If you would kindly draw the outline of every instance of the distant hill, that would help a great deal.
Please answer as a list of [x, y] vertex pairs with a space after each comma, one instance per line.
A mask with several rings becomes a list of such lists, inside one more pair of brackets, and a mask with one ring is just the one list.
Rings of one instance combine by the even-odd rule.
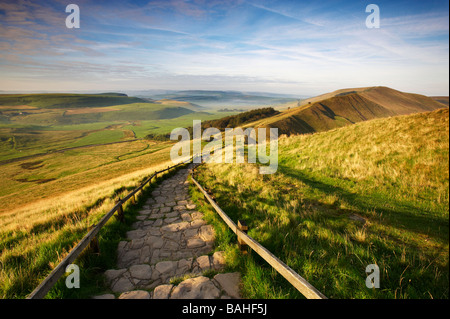
[[429, 98], [431, 98], [436, 101], [445, 105], [448, 107], [449, 105], [449, 96], [432, 96]]
[[169, 99], [160, 99], [162, 100], [154, 101], [154, 103], [171, 106], [176, 106], [186, 108], [193, 111], [200, 111], [205, 109], [205, 108], [199, 105], [196, 105], [196, 104], [184, 101], [173, 100]]
[[151, 96], [152, 99], [161, 100], [168, 99], [166, 100], [183, 101], [209, 108], [222, 108], [226, 107], [230, 108], [234, 108], [238, 106], [243, 108], [252, 109], [256, 106], [262, 106], [282, 104], [297, 100], [298, 99], [278, 94], [268, 94], [260, 93], [260, 95], [255, 95], [259, 93], [249, 93], [233, 91], [217, 91], [195, 90], [189, 90], [185, 91], [180, 91], [163, 94], [159, 94]]
[[202, 128], [208, 128], [212, 127], [221, 130], [228, 128], [233, 128], [241, 126], [246, 123], [252, 122], [261, 119], [273, 116], [281, 112], [269, 107], [265, 108], [257, 109], [245, 112], [215, 120], [203, 121], [202, 124]]
[[355, 93], [366, 90], [372, 88], [370, 87], [363, 87], [359, 88], [351, 88], [341, 89], [323, 94], [313, 97], [301, 100], [299, 106], [302, 106], [315, 103], [316, 102], [320, 101], [333, 97], [346, 95], [350, 93]]
[[[202, 130], [209, 128], [215, 128], [223, 131], [227, 128], [234, 128], [243, 126], [246, 123], [253, 122], [257, 120], [269, 117], [280, 113], [273, 108], [269, 107], [267, 108], [262, 108], [240, 113], [236, 115], [229, 116], [218, 119], [202, 121], [201, 126]], [[155, 134], [151, 133], [146, 136], [148, 139], [166, 141], [170, 139], [170, 133], [162, 134]], [[193, 134], [193, 127], [189, 126], [187, 129], [192, 137]]]
[[0, 122], [6, 124], [11, 123], [22, 125], [72, 125], [101, 122], [122, 121], [142, 121], [149, 120], [170, 119], [196, 112], [190, 108], [178, 106], [190, 104], [186, 102], [173, 103], [169, 105], [162, 103], [151, 103], [143, 99], [132, 97], [119, 93], [105, 93], [103, 94], [38, 94], [0, 95]]
[[432, 98], [417, 94], [407, 93], [402, 92], [386, 87], [369, 87], [367, 88], [346, 89], [336, 91], [305, 100], [301, 104], [301, 106], [285, 111], [280, 114], [254, 123], [257, 126], [275, 127], [279, 129], [279, 134], [293, 134], [310, 133], [329, 130], [335, 128], [344, 126], [355, 123], [372, 119], [430, 111], [446, 107], [446, 105], [438, 102]]
[[118, 96], [127, 97], [128, 95], [124, 93], [106, 92], [108, 93], [100, 93], [95, 95], [112, 96]]
[[87, 94], [64, 94], [57, 93], [53, 94], [6, 94], [0, 95], [0, 105], [5, 106], [9, 106], [26, 105], [41, 108], [46, 108], [50, 109], [59, 108], [102, 107], [127, 104], [136, 103], [142, 103], [147, 101], [134, 97], [129, 97], [125, 94], [119, 93]]

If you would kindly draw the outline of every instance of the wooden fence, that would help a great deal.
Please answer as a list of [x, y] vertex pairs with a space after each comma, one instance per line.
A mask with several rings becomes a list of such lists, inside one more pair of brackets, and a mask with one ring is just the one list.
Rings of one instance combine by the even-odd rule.
[[328, 298], [324, 295], [288, 266], [255, 240], [246, 234], [248, 229], [245, 221], [239, 220], [237, 226], [233, 221], [218, 205], [196, 180], [192, 175], [192, 180], [197, 187], [232, 231], [237, 235], [240, 248], [241, 246], [241, 251], [245, 252], [246, 245], [252, 249], [275, 269], [279, 273], [286, 279], [304, 296], [309, 299], [326, 299]]
[[[288, 266], [247, 234], [248, 229], [245, 221], [239, 220], [237, 225], [234, 223], [195, 179], [192, 175], [192, 180], [197, 187], [232, 231], [237, 235], [239, 244], [244, 253], [247, 246], [251, 248], [275, 269], [279, 273], [286, 279], [303, 295], [309, 299], [327, 299], [324, 295]], [[123, 221], [123, 210], [122, 205], [129, 200], [155, 177], [159, 174], [184, 164], [191, 162], [195, 156], [186, 161], [172, 166], [160, 171], [156, 172], [124, 198], [119, 200], [115, 206], [100, 220], [98, 224], [91, 226], [90, 231], [85, 236], [26, 299], [39, 299], [44, 297], [65, 272], [68, 265], [72, 264], [75, 260], [86, 247], [93, 242], [96, 243], [96, 237], [100, 230], [113, 215], [117, 210], [119, 219]]]
[[69, 253], [35, 289], [26, 299], [39, 299], [44, 298], [47, 293], [66, 271], [66, 267], [74, 262], [83, 250], [89, 245], [96, 242], [96, 237], [100, 230], [114, 214], [117, 210], [119, 220], [123, 221], [124, 218], [122, 205], [132, 198], [135, 199], [135, 195], [146, 185], [151, 182], [151, 180], [159, 174], [168, 171], [181, 165], [183, 165], [192, 161], [193, 157], [188, 160], [177, 164], [156, 172], [152, 175], [139, 186], [122, 199], [120, 199], [116, 204], [97, 224], [90, 227], [90, 230], [81, 240]]

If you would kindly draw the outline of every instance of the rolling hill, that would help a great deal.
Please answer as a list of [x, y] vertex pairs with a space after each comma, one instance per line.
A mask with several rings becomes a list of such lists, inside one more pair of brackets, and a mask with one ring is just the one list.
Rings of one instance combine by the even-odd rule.
[[371, 87], [367, 88], [360, 88], [339, 90], [306, 100], [305, 100], [301, 106], [285, 111], [278, 115], [253, 123], [248, 126], [271, 127], [275, 127], [279, 129], [279, 134], [297, 134], [310, 133], [324, 131], [372, 119], [403, 115], [436, 110], [447, 106], [431, 98], [422, 95], [402, 92], [386, 87]]
[[[370, 120], [328, 131], [311, 134], [284, 136], [279, 139], [279, 156], [277, 173], [269, 176], [259, 174], [258, 164], [212, 163], [200, 166], [196, 171], [196, 179], [214, 195], [219, 206], [234, 220], [245, 220], [249, 228], [249, 235], [277, 256], [329, 298], [414, 298], [448, 298], [449, 220], [449, 110], [445, 108], [434, 111]], [[255, 258], [240, 263], [243, 280], [243, 289], [249, 298], [297, 298], [298, 292], [266, 264]], [[377, 264], [380, 269], [381, 289], [367, 289], [365, 267], [370, 264]], [[227, 252], [232, 257], [232, 245]]]
[[0, 95], [0, 161], [17, 160], [44, 153], [84, 146], [120, 142], [143, 138], [150, 134], [166, 134], [175, 128], [191, 126], [194, 119], [209, 120], [236, 114], [238, 111], [220, 112], [204, 112], [202, 107], [187, 102], [170, 100], [158, 101], [145, 98], [134, 98], [121, 93], [83, 94], [6, 94]]
[[[101, 122], [154, 120], [163, 119], [170, 119], [193, 113], [193, 106], [186, 102], [162, 103], [152, 103], [142, 99], [125, 95], [120, 93], [106, 93], [102, 94], [38, 94], [0, 95], [0, 118], [1, 122], [6, 124], [37, 125], [72, 125]], [[183, 108], [181, 105], [188, 106]]]
[[182, 101], [166, 99], [162, 99], [157, 101], [156, 101], [153, 103], [163, 104], [161, 105], [177, 106], [181, 107], [186, 108], [193, 111], [201, 111], [205, 109], [205, 108], [199, 105], [197, 105], [193, 103]]
[[102, 107], [135, 103], [142, 103], [147, 101], [134, 97], [130, 97], [125, 94], [117, 93], [89, 94], [68, 94], [55, 93], [51, 94], [4, 94], [0, 95], [0, 105], [5, 106], [13, 106], [26, 105], [39, 108], [53, 109], [58, 108]]

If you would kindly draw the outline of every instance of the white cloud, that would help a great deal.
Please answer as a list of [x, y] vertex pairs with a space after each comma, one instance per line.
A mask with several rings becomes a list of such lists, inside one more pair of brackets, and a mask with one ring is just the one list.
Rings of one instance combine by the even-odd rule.
[[[448, 34], [448, 16], [444, 13], [429, 13], [381, 19], [381, 29], [366, 29], [364, 23], [365, 13], [355, 16], [351, 14], [339, 15], [320, 9], [324, 4], [314, 3], [300, 11], [290, 11], [288, 7], [270, 7], [253, 3], [249, 6], [235, 7], [244, 2], [236, 2], [215, 21], [209, 14], [223, 9], [223, 3], [197, 0], [191, 1], [154, 1], [141, 8], [128, 2], [106, 7], [91, 3], [89, 9], [82, 7], [85, 22], [79, 32], [70, 32], [64, 28], [55, 28], [61, 19], [50, 9], [50, 20], [42, 21], [46, 8], [38, 4], [23, 13], [23, 6], [10, 4], [0, 7], [10, 12], [2, 29], [0, 68], [2, 85], [16, 86], [20, 77], [27, 86], [31, 83], [28, 79], [41, 79], [35, 86], [50, 85], [61, 88], [77, 83], [75, 90], [95, 86], [122, 85], [131, 88], [145, 89], [149, 86], [174, 89], [184, 86], [192, 88], [221, 88], [238, 89], [243, 86], [253, 91], [263, 89], [303, 94], [313, 92], [352, 86], [385, 85], [412, 91], [425, 88], [434, 94], [448, 94], [448, 41], [441, 40]], [[171, 10], [188, 18], [177, 21], [153, 15], [156, 10]], [[270, 13], [285, 19], [256, 19], [252, 8]]]

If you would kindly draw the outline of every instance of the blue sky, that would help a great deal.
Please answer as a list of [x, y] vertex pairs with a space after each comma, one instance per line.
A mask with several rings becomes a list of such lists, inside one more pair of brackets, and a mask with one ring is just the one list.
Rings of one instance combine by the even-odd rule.
[[[38, 1], [0, 1], [0, 90], [13, 91], [80, 91], [84, 90], [119, 91], [154, 89], [193, 89], [259, 91], [305, 95], [315, 95], [343, 88], [382, 85], [405, 91], [431, 95], [449, 95], [449, 4], [448, 0], [410, 1], [350, 1], [328, 0], [322, 1], [206, 0], [106, 1], [68, 0]], [[76, 3], [80, 9], [80, 29], [67, 29], [65, 23], [66, 5]], [[366, 6], [371, 3], [377, 4], [380, 9], [380, 29], [366, 28]]]

